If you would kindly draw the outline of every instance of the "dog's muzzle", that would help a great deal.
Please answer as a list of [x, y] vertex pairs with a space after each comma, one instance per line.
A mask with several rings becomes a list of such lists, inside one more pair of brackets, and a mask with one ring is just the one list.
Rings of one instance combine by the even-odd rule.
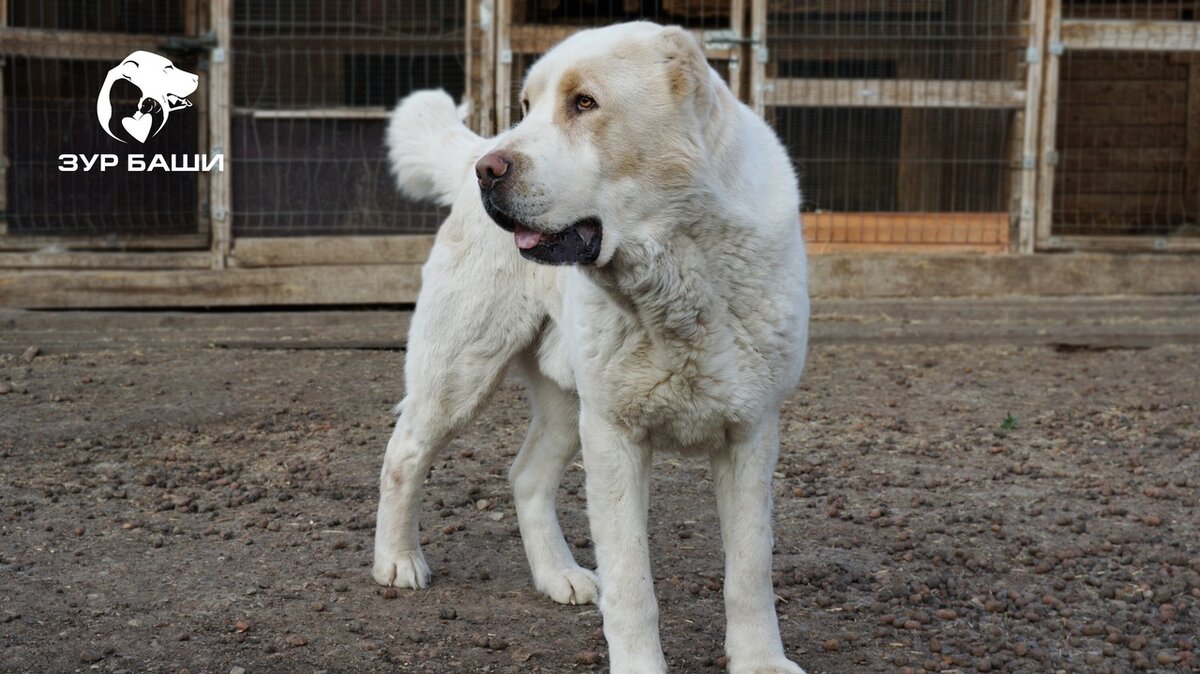
[[502, 206], [498, 192], [506, 179], [510, 180], [514, 162], [496, 151], [486, 155], [477, 162], [476, 171], [483, 205], [487, 213], [498, 226], [514, 234], [514, 241], [522, 257], [540, 263], [553, 265], [592, 264], [599, 258], [602, 239], [602, 223], [597, 217], [585, 217], [558, 231], [550, 232], [527, 226], [509, 214]]

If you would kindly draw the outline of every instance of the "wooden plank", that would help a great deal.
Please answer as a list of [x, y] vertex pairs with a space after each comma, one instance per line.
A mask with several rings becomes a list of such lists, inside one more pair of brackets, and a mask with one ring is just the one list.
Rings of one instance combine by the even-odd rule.
[[1041, 127], [1043, 121], [1040, 107], [1044, 93], [1045, 65], [1047, 50], [1047, 0], [1032, 0], [1030, 4], [1030, 18], [1031, 31], [1027, 48], [1039, 58], [1026, 60], [1025, 104], [1019, 157], [1014, 157], [1014, 166], [1020, 167], [1019, 204], [1017, 252], [1024, 254], [1035, 253], [1037, 234], [1037, 218], [1038, 162]]
[[[743, 70], [742, 66], [744, 53], [749, 54], [752, 60], [756, 58], [754, 54], [756, 47], [752, 45], [739, 46], [731, 51], [728, 63], [728, 84], [734, 97], [739, 100], [743, 100]], [[719, 7], [729, 6], [729, 21], [730, 29], [735, 35], [746, 36], [746, 11], [745, 0], [730, 0], [727, 3], [723, 1], [715, 3]]]
[[[1061, 80], [1062, 56], [1057, 50], [1046, 49], [1042, 54], [1044, 64], [1042, 94], [1040, 102], [1040, 131], [1037, 158], [1037, 188], [1034, 221], [1036, 249], [1042, 249], [1051, 238], [1054, 204], [1054, 182], [1059, 163], [1056, 152], [1057, 142], [1056, 136], [1059, 108], [1059, 93]], [[1058, 43], [1061, 34], [1062, 0], [1046, 0], [1046, 45]]]
[[1117, 252], [1124, 253], [1144, 251], [1175, 252], [1193, 252], [1200, 251], [1200, 237], [1185, 238], [1181, 237], [1129, 236], [1054, 236], [1041, 247], [1053, 251], [1091, 252]]
[[1190, 68], [1187, 109], [1185, 120], [1186, 137], [1185, 158], [1185, 201], [1194, 223], [1200, 223], [1200, 56], [1193, 56]]
[[764, 105], [792, 107], [837, 107], [1017, 109], [1025, 106], [1025, 94], [1011, 83], [1002, 81], [894, 80], [879, 80], [875, 79], [847, 80], [773, 78], [765, 80]]
[[316, 237], [262, 238], [239, 238], [235, 240], [231, 255], [232, 264], [238, 267], [261, 267], [371, 264], [425, 263], [434, 242], [434, 235], [408, 236]]
[[[542, 54], [583, 28], [579, 26], [539, 24], [524, 24], [516, 23], [506, 26], [502, 22], [500, 25], [502, 32], [507, 32], [507, 43], [513, 54]], [[730, 59], [734, 48], [726, 45], [714, 45], [703, 49], [707, 58], [719, 60]], [[705, 31], [700, 29], [689, 30], [703, 48], [705, 44]], [[502, 0], [502, 5], [513, 0]]]
[[103, 271], [81, 270], [59, 271], [0, 271], [0, 308], [140, 308], [296, 305], [404, 304], [415, 302], [419, 290], [421, 264], [400, 265], [297, 267], [266, 269], [241, 269], [165, 271]]
[[[5, 75], [7, 67], [6, 59], [0, 56], [0, 213], [5, 213], [7, 209], [7, 180], [8, 162], [6, 152], [6, 121], [7, 115], [5, 103]], [[6, 30], [8, 18], [8, 0], [0, 0], [0, 31]], [[7, 223], [3, 216], [0, 216], [0, 237], [7, 235]]]
[[0, 27], [0, 55], [51, 59], [116, 61], [137, 50], [161, 51], [161, 46], [167, 44], [171, 37], [166, 35], [108, 33], [24, 28]]
[[208, 269], [211, 264], [211, 255], [205, 251], [183, 252], [152, 252], [136, 253], [87, 251], [83, 252], [64, 251], [57, 252], [31, 251], [29, 252], [0, 253], [0, 268], [6, 269]]
[[759, 41], [754, 56], [751, 60], [750, 89], [750, 104], [753, 110], [761, 116], [765, 116], [766, 109], [767, 83], [766, 75], [767, 57], [777, 61], [779, 57], [771, 43], [768, 22], [767, 0], [751, 0], [751, 24], [752, 38]]
[[495, 104], [496, 133], [506, 131], [512, 124], [512, 97], [513, 69], [512, 64], [514, 51], [512, 44], [513, 0], [497, 0], [495, 19], [496, 25], [496, 51], [497, 57], [495, 71]]
[[231, 246], [233, 216], [232, 211], [231, 181], [232, 144], [231, 121], [233, 109], [232, 90], [232, 0], [209, 0], [209, 26], [217, 42], [209, 53], [209, 83], [208, 92], [210, 153], [224, 153], [223, 170], [210, 172], [209, 177], [212, 264], [214, 269], [224, 269]]
[[[947, 0], [770, 0], [769, 7], [771, 14], [815, 15], [828, 16], [864, 14], [882, 15], [899, 15], [910, 17], [915, 14], [941, 13], [945, 8]], [[736, 10], [725, 3], [711, 1], [698, 3], [694, 0], [662, 0], [662, 11], [675, 17], [685, 17], [693, 19], [725, 18], [736, 14]]]
[[233, 115], [241, 117], [250, 117], [254, 119], [267, 119], [271, 120], [290, 119], [386, 119], [390, 112], [383, 106], [371, 106], [369, 107], [344, 107], [305, 109], [277, 109], [273, 110], [237, 107], [233, 109]]
[[1178, 21], [1106, 20], [1091, 20], [1070, 19], [1061, 21], [1061, 42], [1068, 50], [1114, 51], [1183, 51], [1200, 52], [1200, 23]]
[[803, 215], [803, 227], [806, 241], [818, 249], [827, 244], [862, 244], [861, 250], [881, 249], [906, 250], [911, 246], [948, 246], [986, 252], [1008, 252], [1010, 215], [1005, 213], [808, 213]]
[[1185, 76], [1175, 80], [1129, 81], [1120, 80], [1076, 82], [1064, 79], [1061, 89], [1061, 98], [1064, 103], [1071, 106], [1090, 105], [1110, 105], [1123, 102], [1129, 104], [1137, 103], [1159, 105], [1170, 105], [1185, 102], [1186, 96], [1187, 80]]
[[496, 134], [496, 113], [494, 107], [496, 98], [494, 89], [496, 81], [494, 75], [496, 71], [497, 24], [494, 0], [480, 0], [481, 22], [487, 21], [481, 27], [482, 34], [481, 75], [479, 126], [474, 130], [485, 137], [490, 137]]
[[203, 248], [209, 244], [208, 237], [196, 234], [155, 237], [127, 238], [114, 236], [29, 236], [9, 234], [5, 237], [0, 237], [0, 251], [18, 251], [37, 250], [52, 246], [64, 250], [130, 251], [153, 250], [174, 250]]

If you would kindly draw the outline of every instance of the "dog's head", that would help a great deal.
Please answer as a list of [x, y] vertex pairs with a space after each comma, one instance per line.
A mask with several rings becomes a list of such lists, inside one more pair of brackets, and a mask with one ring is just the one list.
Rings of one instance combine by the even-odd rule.
[[683, 29], [646, 23], [629, 23], [577, 33], [546, 54], [531, 68], [521, 93], [523, 117], [476, 166], [483, 204], [495, 223], [512, 232], [523, 257], [547, 264], [606, 264], [623, 241], [653, 235], [654, 223], [666, 220], [660, 216], [687, 203], [706, 152], [704, 130], [718, 103], [717, 88], [724, 86], [708, 65], [699, 44]]
[[[103, 129], [111, 136], [120, 140], [109, 127], [113, 113], [111, 97], [112, 88], [118, 81], [125, 80], [141, 91], [137, 111], [158, 118], [159, 122], [154, 131], [155, 135], [165, 125], [170, 112], [192, 104], [185, 98], [197, 90], [198, 76], [176, 68], [171, 61], [157, 54], [145, 51], [134, 51], [117, 66], [110, 70], [97, 100], [97, 115]], [[149, 131], [149, 117], [145, 128], [139, 133], [130, 133], [140, 141], [145, 141]], [[135, 119], [131, 117], [122, 120], [123, 122]], [[126, 130], [130, 130], [130, 124], [126, 123]]]

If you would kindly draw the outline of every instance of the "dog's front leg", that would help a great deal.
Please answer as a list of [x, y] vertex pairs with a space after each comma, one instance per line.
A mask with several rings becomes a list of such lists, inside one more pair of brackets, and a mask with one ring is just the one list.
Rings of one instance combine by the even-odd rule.
[[778, 417], [772, 414], [743, 436], [733, 438], [729, 444], [712, 455], [711, 462], [726, 560], [724, 590], [726, 610], [726, 650], [731, 674], [804, 674], [801, 668], [787, 659], [784, 653], [775, 610], [772, 577], [772, 551], [773, 543], [771, 523], [772, 499], [771, 482], [778, 455]]
[[612, 424], [584, 406], [580, 424], [586, 480], [589, 519], [596, 552], [600, 582], [600, 602], [604, 632], [609, 648], [611, 674], [657, 674], [667, 671], [658, 631], [658, 612], [650, 566], [647, 525], [651, 455], [649, 450], [633, 441]]

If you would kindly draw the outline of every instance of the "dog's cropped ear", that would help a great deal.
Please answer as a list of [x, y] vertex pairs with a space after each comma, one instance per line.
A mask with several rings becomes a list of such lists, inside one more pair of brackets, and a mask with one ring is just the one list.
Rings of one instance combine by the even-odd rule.
[[671, 92], [676, 101], [681, 101], [694, 94], [699, 105], [706, 105], [711, 95], [711, 84], [708, 64], [701, 47], [689, 32], [677, 26], [671, 26], [663, 29], [659, 36], [668, 71], [668, 80]]

